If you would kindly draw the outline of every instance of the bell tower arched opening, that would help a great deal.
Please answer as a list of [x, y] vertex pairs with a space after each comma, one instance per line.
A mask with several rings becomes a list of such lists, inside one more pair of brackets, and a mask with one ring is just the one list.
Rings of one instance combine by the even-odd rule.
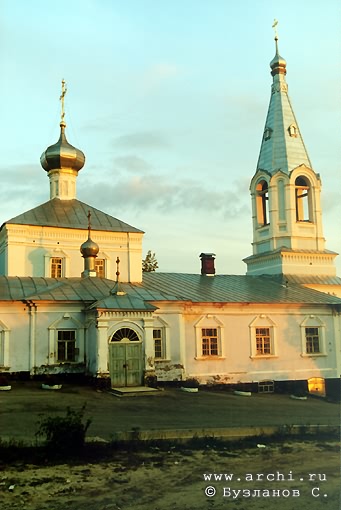
[[311, 213], [310, 198], [310, 185], [307, 179], [301, 176], [300, 176], [295, 179], [295, 193], [296, 215], [296, 221], [300, 222], [301, 221], [312, 221]]
[[269, 218], [269, 190], [267, 181], [263, 180], [257, 184], [256, 189], [256, 201], [257, 217], [258, 225], [261, 226], [267, 225], [270, 223]]

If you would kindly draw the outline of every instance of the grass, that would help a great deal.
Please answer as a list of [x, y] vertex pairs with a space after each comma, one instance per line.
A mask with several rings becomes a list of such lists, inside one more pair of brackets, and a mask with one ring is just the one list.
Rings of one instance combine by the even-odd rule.
[[203, 437], [195, 435], [191, 438], [179, 441], [173, 439], [141, 440], [139, 436], [139, 428], [133, 428], [132, 433], [133, 440], [127, 441], [112, 441], [108, 443], [86, 442], [82, 448], [69, 451], [63, 450], [56, 452], [51, 451], [51, 446], [44, 444], [30, 444], [12, 439], [8, 440], [0, 440], [0, 457], [2, 465], [9, 465], [15, 463], [27, 463], [41, 465], [47, 464], [76, 463], [111, 460], [122, 453], [128, 455], [134, 464], [134, 454], [138, 452], [151, 452], [160, 451], [160, 453], [172, 451], [190, 455], [195, 451], [206, 451], [210, 450], [229, 451], [233, 457], [233, 451], [246, 448], [253, 447], [258, 444], [274, 444], [281, 445], [285, 449], [284, 443], [290, 439], [291, 442], [315, 442], [340, 441], [339, 429], [337, 427], [327, 430], [317, 428], [314, 433], [307, 433], [306, 427], [302, 426], [293, 434], [292, 428], [280, 427], [273, 435], [257, 435], [235, 440], [217, 438], [213, 436], [207, 436]]

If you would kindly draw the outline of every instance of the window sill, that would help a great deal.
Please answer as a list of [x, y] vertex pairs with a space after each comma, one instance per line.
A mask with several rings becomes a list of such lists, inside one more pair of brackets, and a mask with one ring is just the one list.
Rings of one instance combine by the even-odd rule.
[[276, 359], [280, 356], [276, 355], [266, 354], [264, 355], [253, 355], [249, 357], [253, 360], [258, 359]]
[[61, 365], [85, 365], [85, 362], [83, 361], [56, 361], [56, 362], [48, 366], [54, 367], [53, 366], [57, 367]]
[[327, 353], [303, 353], [302, 352], [301, 357], [307, 358], [318, 357], [327, 357]]
[[156, 363], [161, 362], [159, 363], [163, 362], [167, 362], [170, 363], [171, 361], [171, 359], [165, 358], [155, 358], [154, 361]]
[[204, 356], [196, 357], [193, 359], [200, 361], [216, 361], [225, 360], [226, 358], [227, 357], [217, 355], [219, 356]]

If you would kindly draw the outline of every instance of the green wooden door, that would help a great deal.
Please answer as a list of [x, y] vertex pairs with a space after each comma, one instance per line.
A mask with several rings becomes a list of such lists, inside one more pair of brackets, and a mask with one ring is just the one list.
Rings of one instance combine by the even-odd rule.
[[109, 357], [110, 361], [110, 369], [111, 383], [112, 387], [140, 386], [142, 383], [142, 343], [138, 342], [113, 342], [109, 345], [110, 353]]

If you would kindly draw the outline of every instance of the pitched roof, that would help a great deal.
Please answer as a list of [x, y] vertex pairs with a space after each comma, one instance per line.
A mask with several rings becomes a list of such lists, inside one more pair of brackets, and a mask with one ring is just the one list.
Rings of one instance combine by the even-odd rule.
[[115, 287], [115, 281], [99, 278], [50, 278], [12, 277], [0, 276], [0, 301], [20, 301], [31, 300], [35, 302], [43, 301], [66, 302], [79, 302], [92, 309], [137, 310], [154, 310], [160, 302], [179, 301], [198, 303], [263, 303], [296, 304], [300, 303], [326, 305], [334, 304], [341, 305], [341, 299], [331, 295], [307, 288], [297, 283], [291, 282], [284, 284], [275, 277], [263, 276], [231, 275], [218, 275], [211, 277], [194, 274], [164, 273], [144, 273], [143, 283], [139, 284], [120, 283], [120, 289], [125, 295], [118, 295], [114, 293]]
[[92, 230], [119, 232], [142, 233], [144, 232], [89, 205], [76, 199], [70, 200], [62, 200], [54, 198], [5, 222], [1, 228], [6, 224], [14, 224], [66, 228], [88, 229], [88, 223], [87, 217], [89, 210], [91, 214], [91, 226]]
[[341, 299], [322, 292], [307, 288], [295, 282], [284, 283], [275, 277], [264, 275], [260, 276], [238, 275], [228, 275], [204, 276], [196, 274], [164, 273], [143, 273], [143, 286], [150, 291], [158, 290], [161, 294], [166, 292], [172, 294], [178, 300], [197, 302], [242, 303], [283, 303], [332, 304], [341, 304]]
[[[284, 60], [277, 53], [271, 64], [272, 69], [277, 60], [282, 62], [283, 72], [274, 72], [270, 101], [265, 126], [264, 134], [261, 146], [259, 158], [257, 166], [257, 170], [265, 170], [271, 173], [281, 170], [286, 173], [290, 173], [295, 168], [303, 164], [312, 169], [310, 160], [303, 141], [288, 93], [288, 86], [285, 80], [286, 64]], [[291, 125], [294, 131], [289, 132]]]

